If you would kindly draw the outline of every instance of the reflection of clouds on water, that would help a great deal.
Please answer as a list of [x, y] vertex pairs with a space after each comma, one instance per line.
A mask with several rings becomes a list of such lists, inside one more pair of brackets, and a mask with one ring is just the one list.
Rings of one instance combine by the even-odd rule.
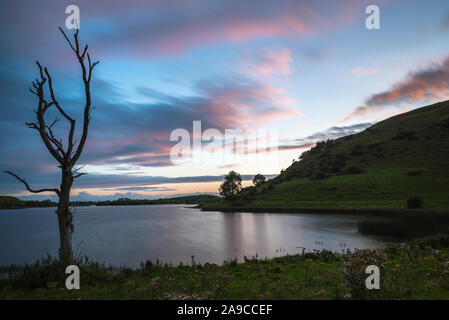
[[[339, 252], [348, 249], [381, 247], [386, 242], [380, 238], [360, 234], [357, 230], [358, 216], [348, 215], [320, 214], [283, 214], [203, 212], [197, 209], [187, 208], [183, 205], [155, 205], [151, 206], [106, 207], [79, 207], [74, 236], [74, 249], [80, 244], [80, 253], [108, 264], [119, 265], [138, 266], [141, 261], [158, 260], [176, 265], [180, 262], [190, 264], [193, 256], [196, 262], [204, 263], [208, 262], [220, 264], [224, 261], [236, 257], [241, 261], [244, 256], [251, 257], [256, 255], [260, 258], [299, 253], [303, 250], [309, 251], [326, 249]], [[3, 210], [0, 214], [0, 240], [3, 244], [0, 248], [0, 265], [29, 262], [45, 257], [47, 252], [53, 255], [57, 254], [58, 241], [57, 224], [53, 208], [35, 208], [18, 210]]]

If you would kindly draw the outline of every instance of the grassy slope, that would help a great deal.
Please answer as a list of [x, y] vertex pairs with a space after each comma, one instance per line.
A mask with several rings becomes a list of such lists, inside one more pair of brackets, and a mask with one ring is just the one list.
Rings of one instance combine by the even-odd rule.
[[[205, 209], [233, 207], [252, 208], [303, 208], [307, 207], [362, 208], [405, 208], [408, 195], [419, 195], [424, 201], [424, 208], [445, 209], [449, 208], [449, 100], [390, 118], [376, 124], [360, 133], [324, 143], [311, 150], [302, 160], [295, 162], [277, 177], [260, 187], [241, 192], [234, 203], [223, 201], [214, 204], [204, 205]], [[350, 169], [356, 167], [363, 173], [349, 174]]]

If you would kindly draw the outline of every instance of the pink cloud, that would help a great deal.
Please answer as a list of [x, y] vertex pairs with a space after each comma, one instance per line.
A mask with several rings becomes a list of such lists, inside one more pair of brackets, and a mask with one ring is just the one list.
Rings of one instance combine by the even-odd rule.
[[365, 101], [365, 105], [357, 108], [343, 119], [343, 122], [356, 117], [365, 116], [378, 112], [388, 107], [397, 107], [404, 103], [410, 104], [417, 103], [424, 103], [433, 101], [449, 99], [449, 55], [441, 63], [433, 64], [422, 70], [410, 72], [404, 80], [395, 84], [388, 90], [371, 96]]
[[289, 65], [292, 60], [291, 54], [289, 50], [284, 48], [279, 52], [266, 52], [263, 56], [261, 64], [257, 66], [255, 71], [257, 75], [263, 76], [276, 75], [287, 75], [291, 74], [291, 70]]
[[[253, 39], [274, 37], [279, 38], [307, 37], [340, 30], [358, 19], [364, 5], [354, 0], [343, 0], [336, 5], [332, 3], [324, 5], [319, 2], [305, 2], [294, 0], [275, 2], [268, 0], [243, 1], [233, 0], [215, 2], [201, 1], [178, 2], [172, 5], [161, 2], [156, 5], [149, 4], [145, 9], [160, 18], [142, 20], [138, 18], [124, 21], [119, 26], [127, 26], [119, 32], [103, 34], [97, 38], [101, 44], [106, 44], [105, 48], [115, 47], [113, 53], [121, 50], [117, 47], [117, 43], [129, 53], [145, 57], [161, 54], [175, 54], [187, 49], [218, 43], [233, 42], [245, 42]], [[116, 13], [111, 21], [118, 25], [122, 17]], [[144, 8], [138, 8], [142, 13]], [[105, 54], [110, 53], [109, 49]]]

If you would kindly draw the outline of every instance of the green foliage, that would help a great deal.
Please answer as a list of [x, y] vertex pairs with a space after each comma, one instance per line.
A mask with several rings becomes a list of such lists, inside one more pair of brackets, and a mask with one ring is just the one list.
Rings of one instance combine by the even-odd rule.
[[[12, 265], [7, 267], [1, 267], [0, 270], [2, 273], [7, 274], [7, 278], [2, 281], [5, 286], [12, 283], [17, 287], [29, 289], [33, 289], [51, 287], [63, 287], [67, 276], [65, 272], [67, 265], [59, 260], [48, 255], [47, 257], [37, 261], [32, 264], [27, 264], [23, 266]], [[100, 263], [92, 261], [86, 256], [82, 257], [76, 257], [72, 264], [76, 265], [80, 268], [80, 272], [83, 276], [83, 281], [90, 282], [101, 281], [105, 281], [107, 277], [106, 271], [110, 270]]]
[[240, 174], [234, 171], [230, 171], [225, 177], [225, 180], [221, 185], [219, 189], [220, 194], [224, 196], [226, 200], [234, 200], [236, 196], [240, 191], [242, 189], [242, 185], [241, 184], [242, 180]]
[[264, 176], [261, 174], [256, 174], [253, 180], [254, 187], [255, 185], [256, 187], [262, 185], [266, 180], [265, 176]]
[[415, 195], [411, 195], [413, 196], [408, 197], [407, 202], [407, 208], [410, 209], [418, 209], [423, 207], [423, 200], [419, 197]]
[[366, 288], [365, 281], [367, 275], [365, 271], [368, 266], [373, 265], [379, 267], [380, 275], [384, 275], [380, 279], [380, 288], [384, 288], [386, 279], [385, 275], [386, 255], [379, 250], [367, 249], [355, 249], [354, 252], [345, 255], [343, 261], [343, 267], [341, 271], [346, 281], [349, 292], [348, 297], [359, 300], [370, 298], [380, 298], [381, 292], [377, 290], [369, 290]]

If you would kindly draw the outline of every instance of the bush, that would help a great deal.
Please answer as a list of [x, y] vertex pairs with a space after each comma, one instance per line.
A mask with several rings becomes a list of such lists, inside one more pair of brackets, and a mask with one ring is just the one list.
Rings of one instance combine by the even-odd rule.
[[351, 166], [349, 167], [342, 172], [344, 174], [359, 174], [364, 172], [365, 171], [361, 168], [356, 166]]
[[410, 209], [418, 209], [423, 207], [423, 201], [420, 197], [413, 195], [407, 199], [407, 208]]
[[364, 299], [377, 298], [381, 290], [368, 290], [365, 284], [365, 281], [367, 277], [366, 271], [366, 267], [370, 265], [374, 265], [378, 267], [381, 275], [380, 280], [380, 287], [384, 289], [384, 284], [387, 280], [385, 276], [386, 256], [383, 252], [371, 249], [356, 249], [351, 253], [348, 249], [348, 255], [344, 257], [343, 266], [341, 272], [345, 280], [350, 293], [349, 297], [352, 299]]
[[[17, 288], [38, 289], [36, 288], [57, 287], [64, 288], [65, 281], [68, 275], [65, 272], [67, 264], [49, 255], [31, 264], [27, 264], [23, 266], [12, 265], [0, 268], [0, 272], [4, 273], [8, 276], [0, 281], [0, 287], [7, 285], [13, 285]], [[112, 268], [106, 267], [104, 263], [95, 262], [86, 257], [75, 257], [72, 263], [79, 267], [84, 283], [90, 283], [98, 281], [105, 281]]]

